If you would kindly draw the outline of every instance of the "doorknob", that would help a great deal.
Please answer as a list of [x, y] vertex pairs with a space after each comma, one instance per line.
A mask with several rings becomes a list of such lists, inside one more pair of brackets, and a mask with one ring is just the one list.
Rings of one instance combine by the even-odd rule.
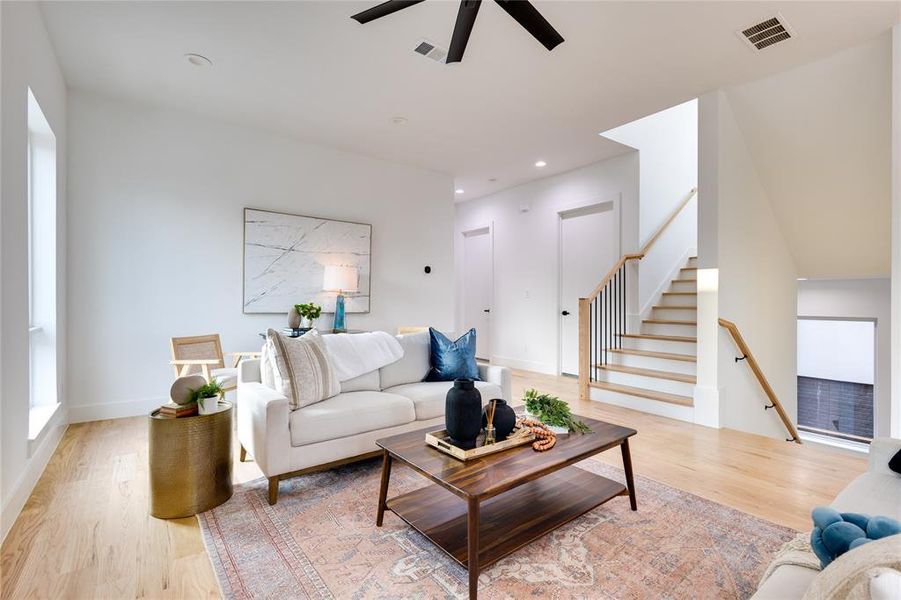
[[563, 310], [561, 314], [564, 316], [568, 316], [570, 313], [569, 311], [565, 310]]
[[490, 313], [490, 309], [483, 309], [483, 312], [488, 313]]

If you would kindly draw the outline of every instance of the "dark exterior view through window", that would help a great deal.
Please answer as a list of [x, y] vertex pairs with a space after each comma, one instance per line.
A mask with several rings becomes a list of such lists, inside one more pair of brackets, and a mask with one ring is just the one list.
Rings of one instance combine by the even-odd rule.
[[847, 320], [816, 318], [798, 318], [798, 423], [801, 430], [858, 441], [870, 440], [873, 436], [875, 369], [875, 320]]

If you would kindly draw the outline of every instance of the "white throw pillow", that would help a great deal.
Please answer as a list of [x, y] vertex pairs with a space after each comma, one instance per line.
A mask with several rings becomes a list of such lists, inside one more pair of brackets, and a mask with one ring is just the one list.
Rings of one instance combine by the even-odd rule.
[[276, 378], [277, 371], [274, 344], [267, 337], [261, 350], [260, 363], [260, 379], [262, 384], [272, 389], [278, 389]]
[[428, 373], [430, 368], [430, 335], [428, 330], [420, 332], [395, 336], [404, 351], [403, 357], [398, 360], [383, 367], [379, 370], [381, 387], [384, 390], [398, 385], [421, 382]]
[[270, 328], [267, 332], [267, 344], [271, 344], [275, 359], [273, 373], [275, 381], [274, 388], [287, 398], [292, 410], [305, 407], [336, 395], [341, 391], [339, 382], [320, 336], [317, 331], [313, 330], [297, 338], [289, 338]]

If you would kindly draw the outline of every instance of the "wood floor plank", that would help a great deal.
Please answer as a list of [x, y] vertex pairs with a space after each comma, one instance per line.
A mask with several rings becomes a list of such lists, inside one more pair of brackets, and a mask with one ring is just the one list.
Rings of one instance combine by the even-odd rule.
[[[202, 543], [197, 518], [166, 522], [148, 516], [147, 419], [140, 417], [71, 425], [28, 501], [0, 548], [0, 598], [218, 598], [218, 585]], [[638, 474], [802, 531], [810, 528], [809, 514], [812, 507], [827, 503], [852, 479], [866, 469], [865, 458], [807, 444], [801, 446], [728, 429], [713, 429], [590, 401], [578, 401], [577, 379], [515, 371], [513, 378], [514, 398], [521, 398], [525, 389], [534, 388], [560, 396], [571, 404], [575, 413], [633, 428], [639, 432], [630, 442], [634, 471]], [[247, 481], [261, 475], [253, 462], [239, 463], [235, 451], [235, 482]], [[610, 452], [598, 455], [595, 459], [621, 468], [621, 457]]]

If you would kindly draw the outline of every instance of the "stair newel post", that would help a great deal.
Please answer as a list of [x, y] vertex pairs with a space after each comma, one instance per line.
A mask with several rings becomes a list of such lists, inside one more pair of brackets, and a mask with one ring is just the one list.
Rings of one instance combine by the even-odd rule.
[[591, 325], [591, 301], [585, 298], [579, 298], [578, 320], [579, 328], [579, 369], [578, 374], [580, 399], [585, 400], [589, 400], [589, 382], [591, 375], [592, 334]]

